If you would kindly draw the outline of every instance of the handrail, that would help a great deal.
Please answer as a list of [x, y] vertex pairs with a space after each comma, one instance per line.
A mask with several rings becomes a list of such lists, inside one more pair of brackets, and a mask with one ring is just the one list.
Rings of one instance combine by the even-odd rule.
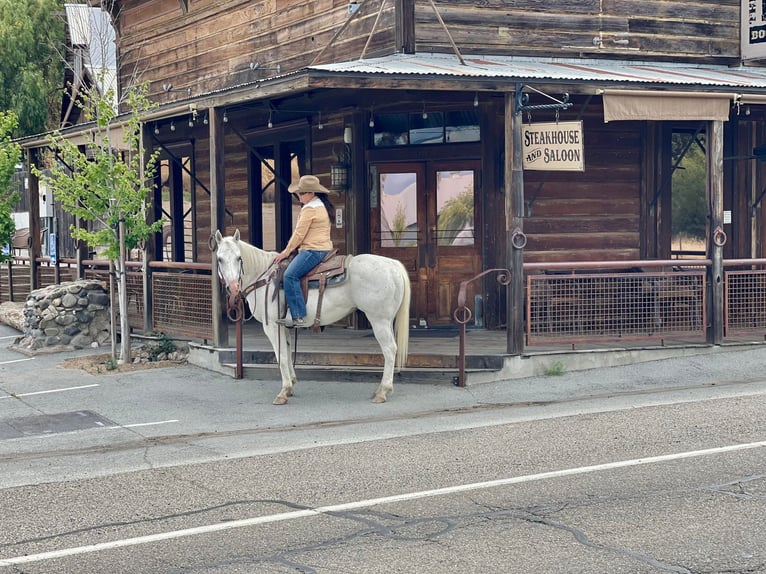
[[670, 259], [668, 260], [637, 260], [603, 261], [563, 262], [542, 262], [524, 263], [523, 266], [524, 271], [575, 269], [622, 269], [636, 267], [646, 268], [657, 267], [688, 266], [708, 266], [712, 265], [712, 259]]
[[457, 302], [458, 306], [453, 313], [453, 317], [460, 326], [459, 357], [459, 370], [457, 379], [455, 383], [457, 387], [465, 387], [465, 348], [466, 324], [471, 320], [472, 314], [471, 310], [466, 307], [466, 291], [468, 284], [482, 277], [491, 273], [497, 273], [496, 280], [502, 285], [507, 286], [511, 281], [511, 272], [505, 268], [494, 268], [485, 271], [467, 280], [460, 282]]

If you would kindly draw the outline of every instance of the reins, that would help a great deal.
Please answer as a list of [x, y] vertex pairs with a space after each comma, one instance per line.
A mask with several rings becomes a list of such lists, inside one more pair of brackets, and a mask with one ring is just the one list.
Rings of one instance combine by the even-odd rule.
[[[228, 292], [228, 288], [224, 283], [219, 271], [219, 276], [220, 282], [226, 293], [225, 311], [227, 316], [233, 323], [242, 322], [243, 324], [247, 321], [255, 318], [255, 309], [251, 309], [251, 315], [250, 319], [245, 319], [245, 301], [248, 295], [256, 291], [260, 288], [266, 286], [271, 282], [276, 270], [273, 265], [268, 268], [252, 283], [243, 288], [242, 284], [243, 266], [243, 262], [240, 260], [239, 289], [233, 303]], [[293, 329], [293, 336], [294, 340], [293, 344], [292, 363], [294, 368], [297, 358], [298, 329]], [[264, 319], [268, 322], [268, 290], [266, 288], [264, 304]], [[282, 329], [278, 330], [278, 349], [281, 349], [281, 339]], [[277, 352], [275, 357], [278, 365], [280, 360], [279, 358], [281, 353]], [[255, 305], [257, 305], [257, 298], [254, 297]]]

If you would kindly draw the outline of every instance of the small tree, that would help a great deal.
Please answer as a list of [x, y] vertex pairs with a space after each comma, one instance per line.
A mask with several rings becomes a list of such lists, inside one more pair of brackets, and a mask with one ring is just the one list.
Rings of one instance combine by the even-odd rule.
[[[85, 241], [91, 247], [105, 246], [105, 255], [113, 263], [119, 303], [121, 342], [119, 363], [130, 359], [125, 252], [139, 246], [152, 234], [162, 230], [163, 220], [149, 224], [146, 220], [146, 203], [153, 186], [149, 184], [153, 179], [157, 163], [157, 152], [144, 161], [141, 137], [141, 114], [154, 107], [147, 97], [147, 85], [141, 84], [129, 90], [125, 98], [128, 111], [125, 119], [119, 118], [113, 106], [114, 94], [109, 91], [103, 95], [92, 89], [82, 95], [83, 114], [92, 124], [87, 145], [79, 147], [56, 132], [52, 136], [51, 146], [61, 161], [52, 163], [46, 171], [33, 168], [33, 172], [51, 189], [64, 210], [91, 224], [87, 227], [72, 228], [72, 237]], [[112, 325], [113, 333], [117, 325]]]
[[[11, 216], [13, 208], [19, 198], [17, 192], [11, 190], [12, 179], [22, 155], [21, 147], [10, 139], [18, 124], [16, 116], [13, 112], [0, 112], [0, 246], [10, 245], [15, 231], [15, 223]], [[4, 261], [13, 256], [9, 253], [7, 254], [0, 252], [0, 261]]]

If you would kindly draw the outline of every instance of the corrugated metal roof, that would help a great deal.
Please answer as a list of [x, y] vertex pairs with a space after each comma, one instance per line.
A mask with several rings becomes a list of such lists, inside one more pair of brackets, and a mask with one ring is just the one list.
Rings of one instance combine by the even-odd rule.
[[397, 54], [386, 57], [310, 66], [310, 70], [323, 71], [340, 74], [439, 76], [469, 79], [507, 79], [519, 81], [531, 81], [580, 82], [601, 85], [626, 84], [630, 85], [653, 84], [669, 87], [688, 88], [718, 88], [742, 91], [755, 91], [766, 88], [766, 68], [689, 65], [669, 63], [620, 61], [600, 59], [585, 59], [525, 58], [494, 56], [463, 56], [463, 65], [454, 54], [420, 54]]

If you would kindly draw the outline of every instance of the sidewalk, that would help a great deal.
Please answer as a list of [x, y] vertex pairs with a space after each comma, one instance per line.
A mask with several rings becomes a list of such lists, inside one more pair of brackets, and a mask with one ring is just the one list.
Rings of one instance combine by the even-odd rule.
[[[726, 341], [725, 345], [713, 346], [698, 342], [679, 339], [658, 341], [609, 341], [598, 344], [529, 346], [520, 357], [507, 354], [507, 335], [505, 331], [472, 329], [465, 333], [465, 386], [591, 369], [628, 365], [671, 358], [679, 358], [766, 347], [766, 343], [753, 337]], [[319, 334], [307, 329], [299, 330], [295, 363], [298, 377], [320, 380], [342, 376], [345, 380], [374, 381], [380, 377], [383, 362], [378, 345], [371, 330], [356, 330], [339, 327], [329, 327]], [[460, 339], [458, 329], [412, 329], [410, 333], [408, 365], [396, 375], [395, 382], [431, 382], [456, 383], [458, 378]], [[279, 379], [273, 351], [258, 322], [250, 321], [243, 326], [243, 360], [245, 379]], [[205, 345], [191, 345], [189, 363], [235, 377], [236, 345], [235, 325], [231, 325], [229, 331], [229, 346], [219, 349]]]

